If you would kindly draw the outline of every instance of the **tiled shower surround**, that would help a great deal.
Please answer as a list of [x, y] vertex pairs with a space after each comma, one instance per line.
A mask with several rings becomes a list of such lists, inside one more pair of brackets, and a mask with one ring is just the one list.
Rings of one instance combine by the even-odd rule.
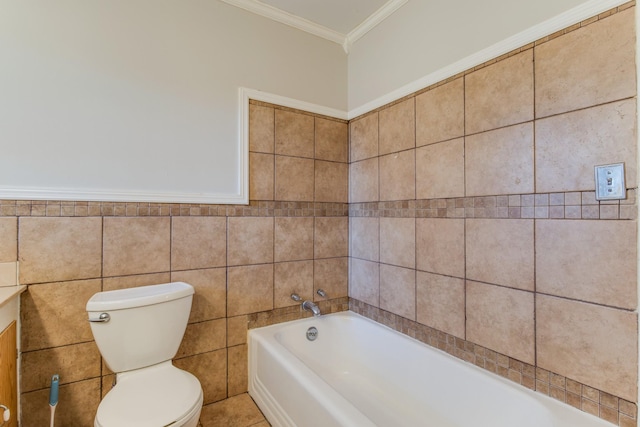
[[[350, 271], [349, 292], [351, 309], [518, 383], [621, 426], [636, 426], [638, 344], [637, 294], [636, 101], [634, 3], [629, 3], [350, 121]], [[594, 191], [594, 165], [625, 162], [628, 192], [626, 201], [597, 202]]]
[[[632, 2], [496, 59], [347, 123], [254, 101], [250, 105], [250, 206], [131, 203], [0, 201], [0, 262], [20, 261], [20, 283], [30, 285], [21, 302], [22, 336], [21, 400], [23, 427], [48, 423], [48, 387], [51, 374], [60, 373], [62, 382], [56, 426], [90, 425], [99, 401], [111, 386], [113, 376], [102, 362], [83, 311], [88, 298], [97, 291], [179, 280], [193, 284], [196, 290], [190, 322], [174, 364], [196, 374], [204, 387], [205, 406], [247, 392], [246, 330], [250, 328], [306, 316], [288, 297], [292, 291], [319, 302], [324, 312], [352, 309], [468, 361], [621, 426], [636, 426], [637, 378], [636, 163], [635, 6]], [[593, 165], [626, 162], [627, 200], [597, 203], [593, 191]], [[314, 293], [321, 287], [331, 300], [323, 301]]]

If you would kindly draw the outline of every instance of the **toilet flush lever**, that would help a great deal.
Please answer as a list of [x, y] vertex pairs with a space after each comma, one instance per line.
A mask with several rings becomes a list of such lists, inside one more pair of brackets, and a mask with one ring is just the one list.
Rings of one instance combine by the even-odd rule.
[[104, 323], [109, 321], [110, 320], [110, 316], [108, 313], [104, 312], [102, 313], [101, 313], [97, 319], [93, 319], [89, 318], [89, 322], [98, 323]]

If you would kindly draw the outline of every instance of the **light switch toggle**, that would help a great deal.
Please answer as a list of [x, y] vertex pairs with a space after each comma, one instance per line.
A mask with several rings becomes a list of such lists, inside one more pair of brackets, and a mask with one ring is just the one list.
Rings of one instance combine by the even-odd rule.
[[626, 199], [626, 193], [624, 177], [624, 163], [616, 163], [618, 164], [601, 165], [595, 167], [596, 197], [597, 200], [609, 200]]

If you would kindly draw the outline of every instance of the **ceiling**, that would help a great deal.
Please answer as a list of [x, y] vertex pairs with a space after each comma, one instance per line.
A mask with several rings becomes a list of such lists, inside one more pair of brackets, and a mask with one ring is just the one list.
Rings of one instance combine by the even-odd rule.
[[389, 16], [409, 0], [221, 0], [225, 2], [324, 38], [342, 45], [347, 53], [352, 43], [361, 37]]

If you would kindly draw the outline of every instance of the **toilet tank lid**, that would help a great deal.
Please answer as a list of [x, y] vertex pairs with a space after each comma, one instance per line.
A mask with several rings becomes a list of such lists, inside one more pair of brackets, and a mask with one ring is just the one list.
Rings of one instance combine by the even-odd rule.
[[189, 284], [182, 282], [173, 282], [169, 283], [124, 289], [100, 292], [93, 295], [86, 304], [86, 312], [101, 311], [124, 309], [135, 307], [151, 305], [186, 297], [194, 294], [194, 288]]

